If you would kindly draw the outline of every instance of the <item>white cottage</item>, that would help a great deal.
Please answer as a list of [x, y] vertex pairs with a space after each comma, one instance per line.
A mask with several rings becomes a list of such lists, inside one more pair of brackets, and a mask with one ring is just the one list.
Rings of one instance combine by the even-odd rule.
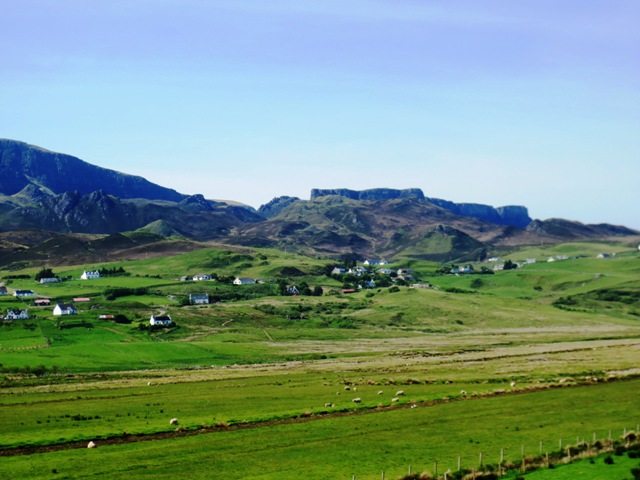
[[83, 280], [89, 280], [96, 279], [100, 278], [100, 274], [98, 270], [94, 270], [96, 271], [83, 271], [83, 272], [80, 278]]
[[150, 319], [150, 325], [154, 326], [158, 325], [167, 326], [172, 324], [173, 322], [170, 316], [171, 315], [152, 315]]
[[57, 303], [53, 310], [53, 316], [73, 315], [77, 314], [77, 310], [73, 304], [69, 304]]

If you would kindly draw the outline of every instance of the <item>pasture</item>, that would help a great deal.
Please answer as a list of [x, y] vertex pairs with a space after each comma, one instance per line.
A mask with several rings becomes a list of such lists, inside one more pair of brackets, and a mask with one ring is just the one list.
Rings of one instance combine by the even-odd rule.
[[[381, 478], [396, 478], [408, 472], [455, 470], [460, 456], [463, 469], [477, 466], [480, 453], [486, 463], [496, 463], [503, 448], [509, 461], [517, 462], [522, 448], [533, 456], [582, 439], [619, 437], [624, 429], [636, 430], [640, 419], [637, 399], [640, 392], [640, 303], [633, 292], [640, 290], [640, 256], [619, 244], [609, 247], [618, 254], [612, 259], [578, 258], [579, 251], [601, 251], [605, 245], [553, 247], [555, 252], [568, 252], [577, 257], [552, 263], [542, 262], [490, 275], [441, 275], [432, 264], [411, 263], [421, 282], [430, 282], [435, 288], [376, 288], [347, 295], [339, 292], [340, 282], [323, 274], [328, 262], [269, 250], [203, 250], [166, 258], [113, 264], [130, 275], [89, 281], [73, 280], [41, 287], [24, 276], [35, 272], [0, 272], [9, 288], [31, 289], [56, 301], [90, 296], [73, 317], [53, 317], [50, 307], [35, 307], [26, 300], [0, 296], [0, 309], [29, 308], [31, 319], [0, 324], [0, 433], [0, 478], [123, 478], [132, 474], [142, 478], [221, 478]], [[264, 285], [236, 287], [215, 282], [180, 282], [180, 276], [200, 272], [266, 278]], [[323, 297], [275, 295], [277, 279], [293, 285], [301, 281], [324, 288]], [[169, 313], [177, 325], [167, 329], [148, 329], [150, 314]], [[219, 299], [216, 304], [191, 306], [182, 301], [191, 293], [202, 292]], [[75, 279], [83, 269], [72, 267], [55, 272]], [[122, 315], [129, 324], [99, 319], [101, 314]], [[99, 445], [97, 449], [75, 448], [91, 441]], [[179, 418], [179, 427], [169, 425], [170, 418]], [[124, 296], [110, 294], [119, 287]]]

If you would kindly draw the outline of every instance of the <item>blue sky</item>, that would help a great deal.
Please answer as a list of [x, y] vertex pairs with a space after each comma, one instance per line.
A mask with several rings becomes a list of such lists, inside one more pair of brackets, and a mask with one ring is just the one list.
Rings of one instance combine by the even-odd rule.
[[309, 198], [310, 188], [422, 188], [426, 195], [458, 202], [527, 206], [533, 218], [559, 217], [590, 223], [606, 222], [640, 228], [640, 4], [634, 0], [483, 0], [364, 0], [308, 2], [281, 0], [110, 0], [10, 0], [4, 3], [0, 20], [0, 135], [70, 154], [97, 165], [137, 175], [188, 194], [203, 193], [207, 198], [236, 200], [256, 207], [281, 194]]

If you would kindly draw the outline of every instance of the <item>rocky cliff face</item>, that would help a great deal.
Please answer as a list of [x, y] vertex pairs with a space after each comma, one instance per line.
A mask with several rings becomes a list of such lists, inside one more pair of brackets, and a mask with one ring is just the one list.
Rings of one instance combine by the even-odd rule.
[[488, 205], [468, 203], [455, 203], [450, 201], [434, 198], [425, 197], [421, 189], [414, 188], [402, 190], [381, 188], [361, 191], [342, 189], [311, 189], [311, 200], [321, 197], [334, 195], [348, 198], [354, 200], [364, 200], [379, 201], [404, 198], [412, 198], [431, 203], [458, 215], [475, 218], [499, 225], [514, 226], [520, 228], [524, 228], [532, 221], [525, 206], [506, 206], [496, 208]]
[[281, 196], [275, 198], [266, 204], [259, 206], [258, 213], [265, 218], [271, 218], [279, 214], [283, 209], [296, 202], [300, 200], [298, 197]]
[[312, 189], [311, 196], [312, 200], [319, 197], [334, 195], [345, 197], [354, 200], [367, 200], [376, 201], [403, 198], [415, 198], [421, 200], [425, 198], [422, 190], [416, 188], [399, 190], [395, 189], [380, 188], [360, 191], [345, 189]]
[[48, 151], [19, 141], [0, 139], [0, 194], [15, 195], [30, 185], [46, 188], [56, 195], [69, 191], [77, 191], [81, 194], [87, 194], [101, 189], [108, 194], [124, 199], [139, 198], [158, 200], [181, 201], [185, 196], [171, 189], [154, 184], [141, 177], [121, 173], [116, 171], [95, 166], [72, 156]]

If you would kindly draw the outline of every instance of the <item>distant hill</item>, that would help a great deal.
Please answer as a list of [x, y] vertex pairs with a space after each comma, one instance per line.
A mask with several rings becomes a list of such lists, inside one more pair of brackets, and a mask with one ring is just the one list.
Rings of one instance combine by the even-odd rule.
[[157, 200], [179, 201], [187, 197], [174, 190], [154, 184], [143, 178], [92, 165], [73, 156], [49, 151], [20, 141], [0, 139], [0, 193], [9, 196], [17, 194], [30, 186], [36, 187], [34, 191], [46, 190], [54, 194], [61, 194], [68, 191], [76, 191], [83, 195], [99, 190], [122, 199], [141, 198]]

